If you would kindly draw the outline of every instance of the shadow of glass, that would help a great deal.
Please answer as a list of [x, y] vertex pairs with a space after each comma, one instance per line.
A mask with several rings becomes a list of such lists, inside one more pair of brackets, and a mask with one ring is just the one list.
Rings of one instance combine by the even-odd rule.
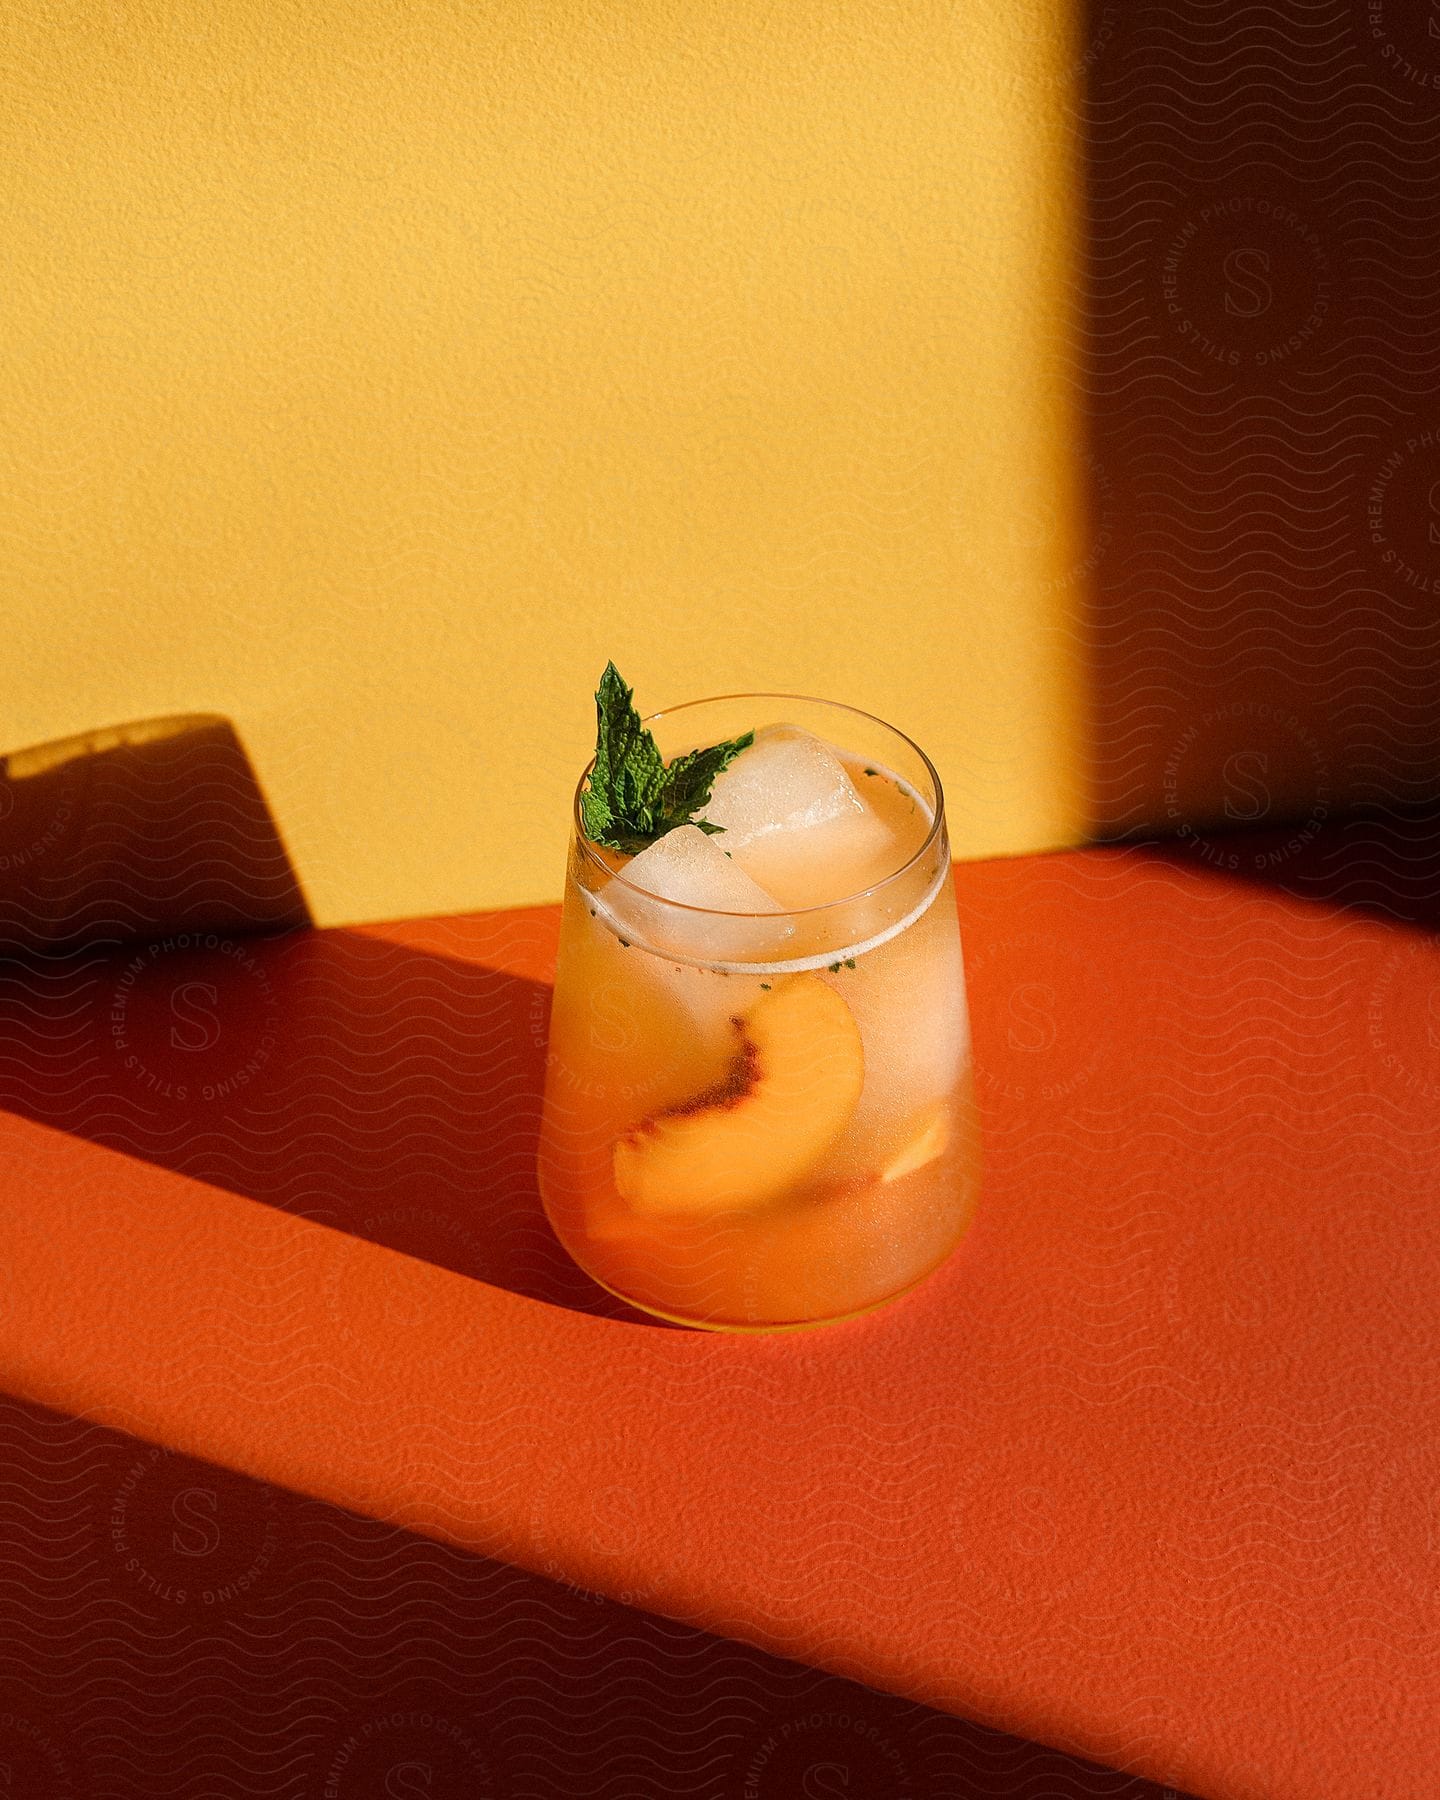
[[61, 1130], [549, 1304], [673, 1330], [624, 1306], [585, 1277], [558, 1243], [543, 1213], [534, 1174], [551, 989], [543, 983], [360, 932], [329, 929], [269, 938], [190, 930], [120, 947], [10, 960], [0, 971], [0, 1106]]
[[300, 884], [245, 750], [228, 719], [214, 715], [186, 715], [129, 723], [10, 753], [0, 761], [0, 954], [87, 942], [117, 942], [166, 930], [281, 930], [308, 924], [311, 919]]

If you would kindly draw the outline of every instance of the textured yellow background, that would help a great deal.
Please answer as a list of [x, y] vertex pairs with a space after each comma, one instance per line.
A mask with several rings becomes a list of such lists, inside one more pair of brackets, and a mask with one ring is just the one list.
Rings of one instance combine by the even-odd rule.
[[127, 718], [204, 708], [229, 714], [250, 749], [319, 918], [331, 922], [518, 902], [557, 893], [570, 789], [591, 737], [590, 689], [610, 654], [650, 706], [738, 687], [799, 688], [876, 709], [930, 747], [950, 786], [957, 853], [1021, 850], [1077, 836], [1066, 341], [1069, 195], [1062, 34], [1040, 1], [1001, 8], [926, 0], [621, 0], [582, 6], [571, 0], [257, 0], [91, 0], [85, 5], [6, 8], [0, 23], [6, 352], [3, 363], [6, 651], [0, 670], [4, 749]]

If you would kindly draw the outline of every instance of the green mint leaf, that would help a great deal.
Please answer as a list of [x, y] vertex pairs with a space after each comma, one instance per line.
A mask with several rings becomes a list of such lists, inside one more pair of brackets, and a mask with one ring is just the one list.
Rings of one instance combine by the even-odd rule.
[[[582, 827], [590, 840], [632, 855], [683, 823], [708, 803], [715, 778], [753, 739], [753, 732], [704, 750], [689, 751], [666, 765], [651, 734], [643, 724], [633, 702], [633, 692], [610, 661], [596, 691], [597, 733], [595, 761], [581, 804]], [[709, 835], [723, 828], [699, 819], [693, 821]]]
[[753, 742], [753, 731], [706, 749], [688, 752], [676, 758], [668, 765], [661, 797], [663, 815], [672, 825], [691, 821], [710, 834], [724, 829], [692, 817], [709, 802], [714, 780], [733, 759]]
[[664, 765], [650, 733], [643, 726], [633, 704], [632, 690], [625, 684], [612, 663], [608, 663], [596, 693], [597, 731], [595, 764], [581, 802], [583, 827], [591, 840], [622, 850], [634, 849], [635, 842], [647, 840], [654, 813], [654, 799], [664, 778]]

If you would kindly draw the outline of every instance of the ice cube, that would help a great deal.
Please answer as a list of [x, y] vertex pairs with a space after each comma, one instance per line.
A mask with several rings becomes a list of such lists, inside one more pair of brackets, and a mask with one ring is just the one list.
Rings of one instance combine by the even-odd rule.
[[740, 867], [785, 905], [799, 908], [818, 905], [861, 891], [892, 873], [898, 862], [896, 834], [859, 794], [836, 750], [815, 735], [794, 725], [776, 724], [757, 730], [754, 741], [717, 779], [703, 817], [724, 829], [719, 840]]
[[[624, 865], [622, 879], [609, 882], [599, 897], [619, 932], [650, 948], [708, 961], [779, 960], [786, 955], [785, 942], [794, 934], [793, 922], [777, 912], [778, 902], [718, 846], [718, 839], [689, 824], [671, 830]], [[687, 912], [681, 908], [713, 909]]]
[[778, 903], [716, 844], [714, 837], [690, 823], [672, 830], [634, 857], [623, 869], [624, 880], [670, 902], [734, 913], [774, 913]]
[[894, 939], [858, 959], [857, 967], [829, 978], [845, 997], [862, 1034], [866, 1070], [865, 1086], [850, 1127], [854, 1155], [880, 1168], [902, 1151], [918, 1125], [950, 1101], [970, 1053], [963, 965], [954, 894], [944, 885], [924, 914]]
[[794, 725], [778, 724], [760, 728], [752, 744], [716, 779], [704, 818], [725, 830], [727, 850], [733, 851], [768, 833], [806, 829], [849, 815], [863, 815], [865, 807], [836, 753], [818, 737]]

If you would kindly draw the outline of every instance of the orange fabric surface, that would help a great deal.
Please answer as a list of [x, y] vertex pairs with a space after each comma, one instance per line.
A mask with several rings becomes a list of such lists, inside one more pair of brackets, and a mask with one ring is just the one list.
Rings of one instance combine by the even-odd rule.
[[553, 913], [541, 911], [56, 961], [6, 977], [0, 1386], [17, 1395], [1220, 1800], [1425, 1793], [1440, 1759], [1440, 1598], [1434, 1540], [1440, 1137], [1433, 1013], [1440, 952], [1426, 932], [1136, 853], [1096, 851], [958, 869], [986, 1141], [983, 1211], [958, 1256], [919, 1291], [870, 1318], [804, 1335], [731, 1339], [636, 1323], [588, 1289], [546, 1237], [530, 1184]]

